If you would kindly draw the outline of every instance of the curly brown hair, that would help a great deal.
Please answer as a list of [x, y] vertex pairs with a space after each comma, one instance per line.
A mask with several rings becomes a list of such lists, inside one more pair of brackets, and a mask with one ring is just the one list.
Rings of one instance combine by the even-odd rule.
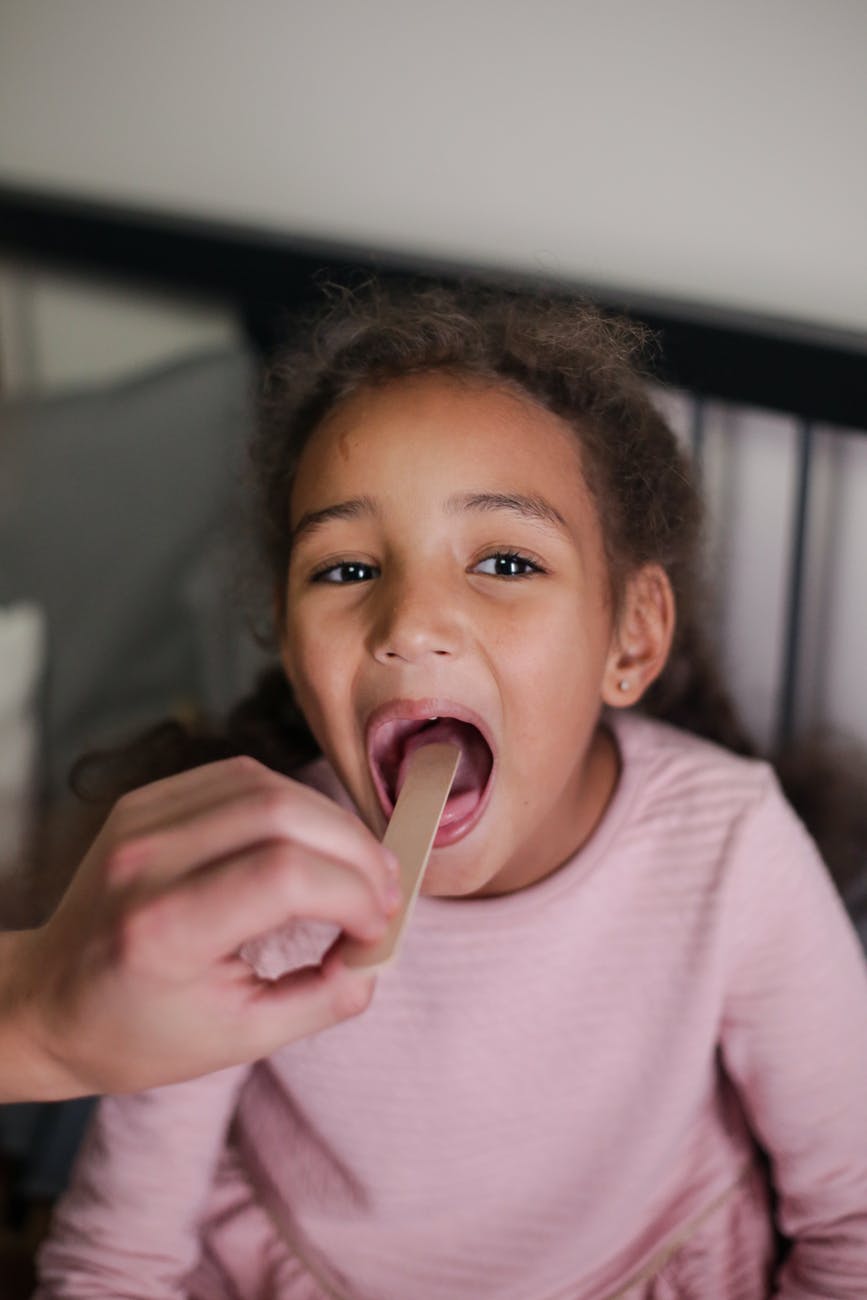
[[509, 385], [569, 424], [580, 446], [584, 473], [601, 520], [615, 606], [630, 574], [649, 563], [659, 564], [669, 576], [678, 610], [675, 640], [666, 668], [645, 699], [645, 710], [746, 754], [754, 750], [738, 721], [702, 632], [706, 619], [701, 569], [703, 506], [686, 455], [650, 396], [644, 362], [652, 339], [636, 322], [610, 316], [587, 303], [550, 295], [509, 292], [471, 285], [455, 288], [391, 289], [372, 281], [359, 292], [335, 291], [324, 312], [302, 323], [296, 339], [275, 360], [267, 379], [253, 451], [266, 562], [280, 600], [289, 556], [288, 503], [297, 462], [310, 435], [339, 403], [362, 388], [392, 382], [411, 375], [435, 372]]
[[[267, 370], [251, 452], [260, 541], [279, 623], [290, 547], [289, 500], [295, 472], [308, 438], [340, 403], [360, 390], [428, 372], [481, 380], [515, 389], [568, 423], [579, 443], [583, 470], [601, 521], [615, 607], [629, 575], [649, 562], [662, 566], [671, 581], [677, 608], [676, 634], [666, 667], [641, 701], [641, 710], [744, 754], [756, 754], [755, 744], [739, 720], [712, 653], [706, 629], [708, 604], [702, 567], [703, 505], [686, 454], [650, 394], [648, 363], [654, 340], [643, 327], [573, 298], [471, 285], [452, 287], [394, 287], [374, 280], [355, 290], [330, 286], [324, 308], [296, 321], [292, 337]], [[245, 752], [288, 774], [317, 754], [317, 747], [294, 701], [281, 667], [276, 665], [218, 729], [191, 729], [178, 723], [164, 723], [122, 751], [79, 763], [73, 780], [78, 791], [107, 801], [136, 784], [220, 757]], [[782, 755], [778, 766], [790, 796], [821, 845], [840, 884], [860, 868], [865, 827], [864, 766], [861, 757], [845, 771], [821, 748], [806, 763], [804, 747], [796, 761]], [[835, 790], [833, 825], [811, 785], [810, 771], [836, 772], [827, 788]]]

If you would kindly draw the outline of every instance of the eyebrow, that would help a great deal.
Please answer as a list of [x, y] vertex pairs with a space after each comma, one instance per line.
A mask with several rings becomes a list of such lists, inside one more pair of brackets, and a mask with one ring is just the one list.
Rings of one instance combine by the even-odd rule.
[[568, 527], [565, 519], [552, 503], [542, 496], [507, 493], [494, 493], [480, 492], [461, 494], [451, 497], [447, 503], [446, 508], [449, 513], [457, 513], [461, 511], [470, 511], [491, 512], [505, 510], [531, 521], [552, 524], [565, 531]]
[[368, 496], [359, 496], [313, 511], [305, 512], [291, 533], [290, 546], [294, 546], [301, 536], [308, 535], [332, 520], [343, 520], [354, 519], [364, 516], [378, 516], [379, 510], [375, 500]]
[[[548, 523], [566, 531], [568, 527], [563, 515], [543, 496], [512, 493], [472, 492], [451, 496], [446, 503], [446, 513], [455, 514], [465, 511], [487, 512], [506, 511], [530, 521]], [[381, 513], [378, 504], [372, 497], [364, 495], [342, 501], [315, 511], [305, 512], [291, 533], [290, 546], [294, 547], [302, 536], [307, 536], [331, 521], [356, 519], [362, 517], [376, 517]]]

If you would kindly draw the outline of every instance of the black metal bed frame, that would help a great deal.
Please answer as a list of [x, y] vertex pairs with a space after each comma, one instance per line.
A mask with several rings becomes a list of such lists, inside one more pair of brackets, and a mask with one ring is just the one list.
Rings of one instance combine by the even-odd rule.
[[[372, 273], [421, 281], [474, 276], [520, 288], [539, 284], [539, 278], [293, 236], [242, 226], [0, 185], [0, 253], [20, 264], [71, 270], [218, 303], [237, 312], [257, 350], [265, 353], [278, 337], [281, 318], [311, 299], [323, 274], [343, 280]], [[650, 326], [660, 341], [657, 373], [661, 381], [686, 390], [696, 399], [692, 434], [695, 448], [700, 449], [706, 398], [790, 413], [798, 420], [798, 467], [792, 514], [784, 646], [776, 741], [788, 741], [794, 729], [809, 517], [810, 477], [816, 425], [834, 425], [867, 432], [867, 336], [656, 297], [561, 279], [548, 287], [585, 296], [604, 307], [624, 312]]]

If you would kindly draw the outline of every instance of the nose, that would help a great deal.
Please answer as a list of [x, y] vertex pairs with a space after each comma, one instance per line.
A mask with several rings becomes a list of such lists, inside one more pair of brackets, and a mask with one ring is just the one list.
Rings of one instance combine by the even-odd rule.
[[438, 583], [429, 572], [422, 578], [404, 574], [381, 586], [372, 636], [372, 654], [377, 661], [388, 664], [415, 664], [427, 662], [432, 659], [459, 655], [463, 646], [465, 633], [455, 593], [448, 588], [448, 584]]

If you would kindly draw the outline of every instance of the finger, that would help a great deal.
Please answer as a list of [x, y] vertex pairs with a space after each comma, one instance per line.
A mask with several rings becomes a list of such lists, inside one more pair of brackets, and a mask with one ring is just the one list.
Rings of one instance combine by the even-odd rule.
[[112, 814], [120, 832], [125, 838], [146, 834], [148, 830], [171, 824], [175, 819], [201, 811], [238, 793], [267, 786], [283, 778], [257, 761], [246, 756], [234, 757], [202, 765], [147, 784], [130, 791], [119, 800]]
[[155, 826], [124, 845], [118, 854], [121, 868], [113, 873], [116, 881], [134, 873], [156, 885], [269, 841], [296, 842], [327, 858], [337, 860], [363, 874], [385, 905], [389, 886], [396, 875], [396, 861], [358, 818], [318, 792], [284, 777], [237, 792], [203, 808], [197, 808], [164, 825]]
[[153, 781], [139, 788], [143, 803], [158, 800], [166, 793], [190, 793], [203, 786], [236, 781], [245, 774], [266, 774], [272, 771], [257, 760], [245, 755], [236, 755], [198, 765], [176, 774]]
[[258, 1055], [267, 1055], [283, 1045], [341, 1022], [366, 1010], [373, 996], [376, 980], [370, 972], [350, 970], [336, 959], [327, 958], [321, 967], [304, 969], [262, 986], [250, 1011], [249, 1026]]
[[383, 934], [388, 917], [365, 875], [299, 844], [266, 843], [195, 874], [140, 906], [126, 922], [126, 945], [141, 965], [161, 971], [168, 977], [185, 977], [203, 971], [215, 962], [230, 956], [246, 941], [298, 918], [329, 922], [365, 941], [374, 941]]

